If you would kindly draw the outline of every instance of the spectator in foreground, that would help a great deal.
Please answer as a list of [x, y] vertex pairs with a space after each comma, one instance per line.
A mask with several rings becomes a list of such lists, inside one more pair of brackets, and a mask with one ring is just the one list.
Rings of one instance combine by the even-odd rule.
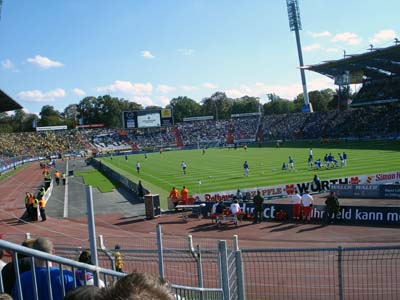
[[171, 300], [175, 299], [171, 291], [163, 280], [150, 274], [144, 273], [138, 273], [134, 272], [119, 279], [113, 287], [109, 288], [101, 289], [95, 299], [98, 300], [112, 300], [116, 299], [121, 300]]
[[0, 249], [0, 273], [6, 264], [7, 263], [2, 260], [4, 253], [3, 249]]
[[[46, 261], [41, 259], [35, 259], [36, 283], [33, 282], [31, 270], [21, 274], [21, 284], [23, 299], [26, 300], [34, 300], [34, 284], [37, 284], [38, 296], [39, 300], [46, 300], [50, 299], [47, 272]], [[52, 300], [63, 300], [63, 284], [66, 293], [75, 288], [74, 285], [73, 272], [63, 269], [63, 278], [61, 278], [61, 273], [59, 268], [51, 266], [51, 262], [49, 262], [50, 267], [49, 269], [51, 281]], [[33, 243], [33, 249], [54, 255], [54, 250], [53, 243], [47, 238], [40, 237]], [[12, 297], [16, 300], [20, 299], [18, 293], [17, 283], [15, 283], [12, 292]], [[80, 282], [78, 280], [76, 285], [80, 286]]]
[[[94, 276], [92, 272], [86, 271], [86, 273], [83, 269], [79, 269], [75, 271], [76, 280], [79, 280], [81, 285], [94, 285]], [[83, 250], [80, 255], [78, 261], [87, 264], [92, 264], [91, 259], [91, 254], [89, 250]], [[100, 278], [98, 279], [99, 283], [99, 287], [101, 288], [105, 286], [104, 281], [103, 282]], [[85, 281], [85, 276], [86, 278], [86, 284]]]
[[85, 286], [81, 286], [74, 289], [68, 292], [65, 297], [64, 300], [95, 300], [97, 295], [98, 294], [100, 290], [98, 287], [91, 285], [87, 285]]
[[[14, 285], [16, 279], [15, 272], [14, 261], [7, 263], [2, 270], [2, 275], [4, 288], [4, 292], [8, 294], [12, 294], [12, 289]], [[22, 275], [22, 273], [30, 270], [31, 269], [30, 258], [22, 254], [18, 254], [18, 263], [19, 271]], [[22, 246], [26, 247], [31, 248], [33, 247], [34, 239], [28, 239], [28, 240], [23, 241]]]

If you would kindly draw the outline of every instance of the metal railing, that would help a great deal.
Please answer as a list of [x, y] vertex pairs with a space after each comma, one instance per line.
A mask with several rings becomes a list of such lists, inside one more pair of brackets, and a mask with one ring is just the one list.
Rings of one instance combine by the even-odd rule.
[[[159, 232], [156, 237], [141, 242], [141, 246], [134, 247], [127, 243], [119, 251], [122, 255], [124, 263], [124, 272], [128, 273], [133, 271], [146, 272], [165, 278], [171, 285], [177, 299], [222, 299], [226, 300], [299, 299], [330, 299], [334, 300], [359, 299], [400, 299], [400, 246], [336, 248], [260, 249], [239, 249], [237, 238], [230, 242], [205, 239], [194, 240], [191, 236], [184, 238], [164, 236]], [[56, 252], [71, 259], [45, 254], [0, 240], [0, 248], [48, 259], [56, 264], [63, 265], [64, 270], [84, 269], [88, 272], [98, 273], [108, 285], [124, 274], [109, 270], [114, 268], [112, 250], [99, 249], [99, 268], [74, 261], [81, 249], [74, 248], [56, 247]], [[106, 237], [103, 244], [111, 244]]]
[[335, 248], [313, 249], [261, 249], [253, 250], [241, 249], [242, 254], [246, 291], [246, 298], [254, 300], [269, 299], [340, 299], [400, 299], [400, 245], [392, 247]]
[[[29, 259], [33, 289], [29, 293], [33, 292], [35, 300], [39, 299], [40, 294], [47, 293], [48, 299], [64, 297], [68, 290], [83, 285], [77, 277], [77, 271], [83, 272], [84, 276], [84, 284], [86, 284], [87, 278], [86, 274], [92, 273], [95, 285], [99, 286], [99, 281], [102, 280], [106, 286], [118, 278], [124, 276], [124, 274], [116, 271], [78, 262], [73, 260], [21, 246], [4, 240], [0, 240], [0, 248], [12, 253], [13, 262], [18, 262], [23, 255]], [[18, 299], [23, 300], [23, 285], [27, 282], [22, 282], [20, 271], [18, 264], [14, 263], [15, 278], [14, 289], [14, 296]], [[52, 288], [53, 280], [50, 280], [51, 274], [55, 270], [51, 265], [57, 265], [56, 269], [64, 280], [58, 281], [61, 285], [59, 289]], [[38, 278], [38, 273], [42, 271], [46, 273], [47, 281], [41, 284], [42, 289], [38, 290], [38, 283], [36, 279]], [[3, 274], [0, 275], [0, 292], [4, 293]], [[65, 276], [71, 276], [73, 283], [69, 284], [65, 281]], [[61, 295], [55, 294], [57, 291], [63, 294]], [[39, 269], [38, 259], [41, 260]], [[42, 291], [45, 286], [47, 291]]]

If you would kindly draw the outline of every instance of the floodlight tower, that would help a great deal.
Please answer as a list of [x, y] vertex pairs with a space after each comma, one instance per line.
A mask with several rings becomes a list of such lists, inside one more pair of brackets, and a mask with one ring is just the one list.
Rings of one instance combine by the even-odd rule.
[[304, 99], [304, 103], [302, 108], [302, 112], [313, 112], [312, 106], [309, 101], [307, 89], [305, 76], [303, 59], [301, 46], [299, 30], [302, 30], [299, 8], [297, 0], [286, 0], [287, 4], [288, 15], [289, 21], [290, 30], [295, 32], [299, 60], [300, 66], [300, 71], [302, 83]]

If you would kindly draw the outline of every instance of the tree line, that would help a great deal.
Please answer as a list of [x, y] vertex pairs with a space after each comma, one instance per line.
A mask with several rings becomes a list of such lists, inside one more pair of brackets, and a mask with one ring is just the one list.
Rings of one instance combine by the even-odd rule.
[[[121, 128], [121, 117], [123, 111], [148, 109], [159, 109], [163, 107], [151, 106], [143, 107], [143, 105], [129, 100], [108, 95], [104, 95], [96, 97], [90, 96], [84, 98], [77, 104], [68, 105], [63, 112], [56, 110], [53, 106], [47, 105], [43, 106], [38, 116], [34, 114], [25, 113], [23, 110], [16, 110], [12, 116], [5, 113], [0, 113], [0, 132], [23, 132], [36, 130], [34, 126], [46, 126], [67, 125], [70, 129], [81, 123], [86, 124], [95, 124], [102, 123], [108, 128]], [[301, 112], [301, 108], [303, 104], [303, 94], [299, 94], [294, 100], [285, 99], [273, 94], [268, 94], [268, 102], [263, 104], [260, 108], [260, 99], [256, 97], [245, 96], [240, 98], [233, 99], [228, 97], [224, 92], [217, 92], [208, 97], [202, 99], [200, 103], [186, 96], [180, 96], [172, 99], [165, 108], [172, 108], [174, 118], [175, 122], [182, 122], [184, 117], [212, 116], [216, 119], [229, 119], [232, 114], [250, 113], [261, 111], [266, 115], [275, 114], [284, 114], [297, 112]], [[314, 111], [319, 112], [329, 111], [338, 107], [338, 98], [337, 91], [330, 89], [309, 92], [309, 99], [313, 106]]]

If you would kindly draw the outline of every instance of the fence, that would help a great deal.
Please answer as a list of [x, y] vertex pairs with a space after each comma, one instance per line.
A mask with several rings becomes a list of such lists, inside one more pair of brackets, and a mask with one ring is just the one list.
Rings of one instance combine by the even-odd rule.
[[[120, 243], [124, 266], [124, 272], [128, 273], [133, 271], [146, 272], [161, 276], [171, 282], [174, 293], [183, 299], [261, 300], [266, 299], [336, 299], [340, 300], [355, 299], [400, 299], [400, 246], [380, 247], [369, 247], [305, 249], [239, 249], [237, 238], [227, 241], [220, 241], [202, 238], [163, 236], [160, 232], [152, 238], [141, 238], [136, 240], [129, 237], [104, 237], [104, 243], [98, 243], [105, 247], [98, 250], [99, 266], [105, 269], [114, 269], [113, 248], [116, 242]], [[81, 249], [74, 247], [56, 247], [56, 253], [76, 261]], [[0, 247], [3, 247], [1, 239]]]
[[272, 249], [242, 250], [244, 272], [247, 299], [257, 300], [266, 299], [342, 299], [400, 299], [400, 246], [392, 247], [336, 248], [316, 249]]

